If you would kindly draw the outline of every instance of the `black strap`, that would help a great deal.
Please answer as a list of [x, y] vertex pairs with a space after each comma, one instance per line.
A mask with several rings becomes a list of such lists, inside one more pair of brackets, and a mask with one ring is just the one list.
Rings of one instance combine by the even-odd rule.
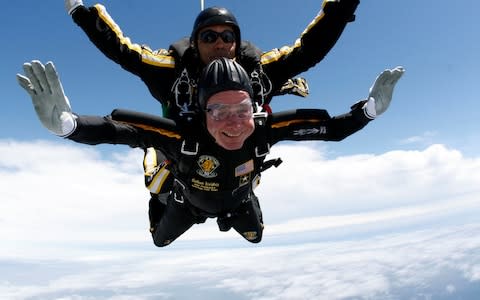
[[268, 169], [273, 166], [276, 167], [277, 167], [283, 162], [281, 158], [276, 158], [263, 162], [263, 163], [260, 168], [260, 172], [262, 172]]
[[267, 116], [268, 116], [266, 112], [259, 112], [254, 114], [255, 130], [254, 135], [255, 135], [254, 139], [255, 143], [255, 158], [264, 158], [270, 151], [270, 145], [267, 141], [267, 128], [266, 124], [267, 120]]

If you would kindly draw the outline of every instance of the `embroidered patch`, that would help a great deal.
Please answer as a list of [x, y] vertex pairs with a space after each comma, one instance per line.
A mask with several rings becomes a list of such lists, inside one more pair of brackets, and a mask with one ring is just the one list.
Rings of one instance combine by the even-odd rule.
[[191, 187], [202, 191], [214, 192], [218, 192], [219, 190], [220, 183], [216, 182], [214, 182], [204, 181], [193, 178], [192, 180]]
[[198, 174], [203, 177], [208, 178], [212, 178], [217, 176], [218, 175], [215, 171], [220, 164], [218, 160], [215, 157], [206, 155], [201, 155], [198, 160], [197, 163], [200, 168], [201, 169], [197, 169], [197, 174]]
[[235, 177], [241, 176], [249, 173], [253, 171], [254, 169], [254, 164], [252, 159], [240, 165], [235, 168]]
[[314, 128], [300, 129], [293, 131], [293, 135], [301, 136], [308, 135], [319, 135], [326, 134], [327, 132], [327, 130], [325, 126], [320, 126], [320, 128]]
[[239, 186], [243, 186], [249, 183], [250, 176], [248, 175], [244, 175], [246, 176], [241, 176], [239, 179]]

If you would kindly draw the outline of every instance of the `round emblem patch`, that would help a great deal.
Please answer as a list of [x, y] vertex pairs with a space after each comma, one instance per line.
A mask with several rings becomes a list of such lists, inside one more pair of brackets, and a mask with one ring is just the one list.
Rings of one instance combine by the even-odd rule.
[[203, 177], [208, 178], [212, 178], [217, 176], [218, 175], [215, 171], [220, 164], [218, 160], [215, 157], [206, 155], [201, 155], [203, 156], [200, 156], [197, 162], [199, 169], [197, 169], [197, 174], [201, 175]]

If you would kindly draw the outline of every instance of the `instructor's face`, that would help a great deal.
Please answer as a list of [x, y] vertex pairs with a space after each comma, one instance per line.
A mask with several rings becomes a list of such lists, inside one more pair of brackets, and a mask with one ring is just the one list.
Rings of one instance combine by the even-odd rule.
[[[197, 38], [198, 50], [200, 58], [205, 65], [216, 59], [220, 57], [225, 57], [233, 59], [235, 56], [236, 43], [235, 40], [235, 35], [231, 26], [227, 25], [212, 25], [204, 28], [200, 31]], [[230, 42], [230, 40], [224, 41], [223, 37], [219, 36], [215, 39], [211, 39], [212, 31], [214, 35], [215, 33], [220, 34], [226, 31], [229, 33], [233, 33], [234, 40]], [[201, 39], [202, 36], [206, 37], [210, 37], [210, 39]]]
[[250, 98], [247, 92], [243, 91], [224, 91], [215, 94], [210, 97], [207, 103], [206, 122], [207, 129], [211, 136], [215, 139], [216, 143], [227, 150], [237, 150], [241, 148], [248, 137], [253, 133], [255, 128], [253, 118], [253, 109]]

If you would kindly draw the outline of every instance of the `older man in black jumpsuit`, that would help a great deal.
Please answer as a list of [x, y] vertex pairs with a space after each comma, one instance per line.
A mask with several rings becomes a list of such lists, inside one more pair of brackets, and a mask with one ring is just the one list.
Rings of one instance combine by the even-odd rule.
[[94, 145], [104, 143], [128, 145], [132, 147], [156, 147], [166, 154], [167, 158], [173, 161], [172, 173], [175, 177], [174, 191], [169, 196], [166, 208], [153, 222], [152, 234], [155, 245], [166, 246], [196, 223], [200, 223], [209, 217], [219, 217], [219, 226], [222, 231], [233, 228], [249, 241], [256, 243], [262, 240], [263, 222], [258, 201], [252, 191], [261, 170], [264, 157], [271, 146], [282, 140], [314, 140], [339, 141], [364, 127], [367, 123], [386, 110], [390, 102], [394, 85], [403, 73], [402, 68], [384, 71], [377, 79], [371, 89], [368, 99], [354, 104], [350, 112], [340, 116], [332, 117], [324, 110], [297, 110], [269, 115], [255, 113], [255, 106], [252, 99], [253, 93], [248, 75], [242, 67], [233, 60], [222, 58], [213, 61], [206, 67], [199, 82], [199, 103], [203, 117], [195, 128], [183, 128], [171, 120], [145, 114], [121, 110], [115, 110], [107, 117], [91, 116], [81, 116], [72, 114], [54, 67], [50, 62], [45, 67], [37, 61], [24, 65], [26, 76], [17, 75], [20, 84], [31, 96], [41, 123], [56, 134], [78, 142]]

